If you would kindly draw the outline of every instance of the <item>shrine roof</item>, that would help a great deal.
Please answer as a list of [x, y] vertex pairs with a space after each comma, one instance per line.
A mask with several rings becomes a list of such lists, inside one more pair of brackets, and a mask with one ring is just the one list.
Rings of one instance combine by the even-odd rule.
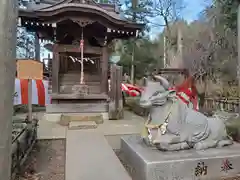
[[41, 0], [41, 2], [40, 3], [32, 2], [27, 3], [27, 5], [23, 8], [19, 7], [19, 16], [21, 17], [44, 18], [49, 18], [47, 17], [55, 16], [61, 13], [68, 12], [76, 12], [93, 13], [113, 22], [120, 25], [125, 25], [131, 28], [139, 29], [143, 29], [144, 24], [139, 24], [128, 20], [120, 16], [120, 14], [116, 12], [116, 9], [114, 4], [104, 4], [98, 3], [92, 0]]

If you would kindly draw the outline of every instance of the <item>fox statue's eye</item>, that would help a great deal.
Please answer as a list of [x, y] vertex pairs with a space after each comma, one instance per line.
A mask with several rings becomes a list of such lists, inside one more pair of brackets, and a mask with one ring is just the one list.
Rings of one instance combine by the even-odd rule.
[[160, 91], [156, 91], [155, 94], [154, 92], [152, 96], [156, 96], [160, 94]]

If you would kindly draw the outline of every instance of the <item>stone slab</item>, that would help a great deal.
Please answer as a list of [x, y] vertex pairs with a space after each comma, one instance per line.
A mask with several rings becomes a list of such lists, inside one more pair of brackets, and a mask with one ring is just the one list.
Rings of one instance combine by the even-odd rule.
[[90, 115], [78, 114], [72, 115], [74, 114], [63, 114], [60, 119], [59, 124], [64, 125], [62, 126], [66, 125], [68, 126], [70, 122], [80, 122], [93, 121], [97, 124], [99, 124], [103, 123], [103, 116], [101, 114], [97, 115]]
[[[132, 176], [133, 180], [174, 180], [178, 179], [185, 180], [215, 180], [226, 179], [229, 177], [237, 177], [240, 172], [240, 145], [238, 144], [222, 148], [216, 148], [198, 151], [194, 150], [194, 149], [182, 151], [168, 152], [164, 152], [160, 151], [153, 147], [149, 147], [144, 144], [139, 135], [131, 135], [129, 136], [122, 137], [121, 142], [121, 150], [123, 153], [128, 164], [133, 168], [133, 172]], [[202, 170], [202, 174], [197, 173]]]
[[49, 114], [45, 113], [42, 117], [42, 119], [50, 122], [59, 122], [61, 118], [62, 114], [61, 113], [55, 114]]
[[[53, 122], [59, 122], [61, 120], [62, 116], [62, 115], [71, 116], [96, 116], [94, 117], [99, 116], [99, 117], [102, 116], [102, 119], [101, 117], [99, 123], [101, 123], [106, 120], [109, 120], [108, 116], [108, 112], [104, 113], [46, 113], [41, 116], [41, 120], [42, 119]], [[22, 118], [24, 118], [27, 116], [25, 115], [26, 116]]]
[[68, 127], [66, 126], [62, 126], [57, 123], [45, 120], [46, 119], [40, 119], [38, 123], [39, 123], [38, 132], [38, 139], [42, 139], [40, 140], [47, 139], [65, 139], [66, 137], [66, 132]]
[[95, 129], [97, 128], [97, 124], [93, 121], [83, 121], [77, 122], [79, 121], [74, 121], [69, 123], [69, 128], [70, 130], [79, 129]]
[[88, 130], [67, 130], [66, 151], [66, 162], [65, 179], [68, 180], [132, 180], [128, 174], [108, 143], [107, 142], [103, 134], [93, 129]]

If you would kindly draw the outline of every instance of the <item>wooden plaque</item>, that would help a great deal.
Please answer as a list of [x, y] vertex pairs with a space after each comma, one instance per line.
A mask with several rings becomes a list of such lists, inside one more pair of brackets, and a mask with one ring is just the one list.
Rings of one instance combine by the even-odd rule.
[[17, 60], [17, 78], [22, 79], [35, 79], [42, 80], [43, 78], [43, 63], [39, 61], [27, 59], [20, 59], [22, 60]]

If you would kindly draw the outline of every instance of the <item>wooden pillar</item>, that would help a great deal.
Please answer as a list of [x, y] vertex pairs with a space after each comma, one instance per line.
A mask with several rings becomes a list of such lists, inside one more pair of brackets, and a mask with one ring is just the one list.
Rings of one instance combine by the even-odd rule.
[[0, 97], [1, 101], [0, 108], [0, 133], [1, 131], [0, 140], [0, 180], [10, 180], [11, 174], [11, 166], [12, 132], [12, 125], [13, 105], [14, 83], [15, 79], [16, 67], [16, 27], [17, 23], [16, 19], [17, 15], [17, 1], [13, 0], [0, 0], [0, 34], [1, 32], [0, 39], [0, 73]]
[[[240, 4], [239, 2], [238, 9], [237, 23], [238, 27], [237, 25], [238, 29], [237, 27], [238, 35], [238, 64], [237, 68], [238, 66], [237, 70], [238, 84], [238, 88], [240, 88]], [[240, 105], [239, 106], [239, 109], [238, 110], [240, 114]], [[240, 96], [240, 92], [239, 90], [238, 96]], [[240, 99], [239, 97], [239, 101], [238, 103], [240, 104]]]
[[122, 81], [123, 73], [122, 75], [123, 70], [122, 72], [122, 68], [121, 66], [117, 66], [116, 79], [117, 77], [116, 82], [116, 91], [117, 89], [116, 96], [116, 102], [117, 106], [116, 104], [117, 110], [116, 108], [117, 114], [117, 119], [122, 119], [124, 115], [123, 112], [123, 106], [122, 91], [121, 85]]
[[52, 59], [50, 55], [50, 53], [48, 53], [48, 58], [47, 65], [49, 74], [48, 89], [48, 93], [51, 93], [52, 91]]
[[117, 105], [116, 101], [116, 97], [117, 87], [116, 81], [117, 77], [117, 66], [115, 65], [111, 65], [110, 72], [111, 73], [110, 76], [110, 88], [111, 86], [109, 94], [110, 99], [109, 106], [109, 119], [112, 120], [116, 120], [117, 118], [117, 113], [116, 111], [118, 103]]
[[59, 60], [60, 62], [59, 57], [58, 46], [56, 43], [53, 48], [53, 52], [52, 67], [52, 93], [59, 93]]
[[101, 92], [104, 93], [108, 93], [108, 65], [109, 57], [108, 48], [109, 47], [106, 46], [102, 47], [101, 65]]
[[39, 34], [35, 33], [35, 43], [34, 41], [35, 47], [35, 60], [41, 61], [40, 60], [40, 45], [38, 35]]
[[179, 59], [177, 63], [176, 61], [177, 65], [177, 68], [182, 68], [183, 66], [183, 39], [182, 32], [181, 28], [178, 28], [178, 32], [177, 39], [178, 37], [177, 42], [177, 47], [178, 53], [177, 55]]
[[109, 110], [109, 119], [112, 120], [117, 120], [123, 118], [123, 103], [121, 86], [122, 80], [122, 67], [115, 65], [111, 65], [111, 90], [109, 94], [110, 99]]

